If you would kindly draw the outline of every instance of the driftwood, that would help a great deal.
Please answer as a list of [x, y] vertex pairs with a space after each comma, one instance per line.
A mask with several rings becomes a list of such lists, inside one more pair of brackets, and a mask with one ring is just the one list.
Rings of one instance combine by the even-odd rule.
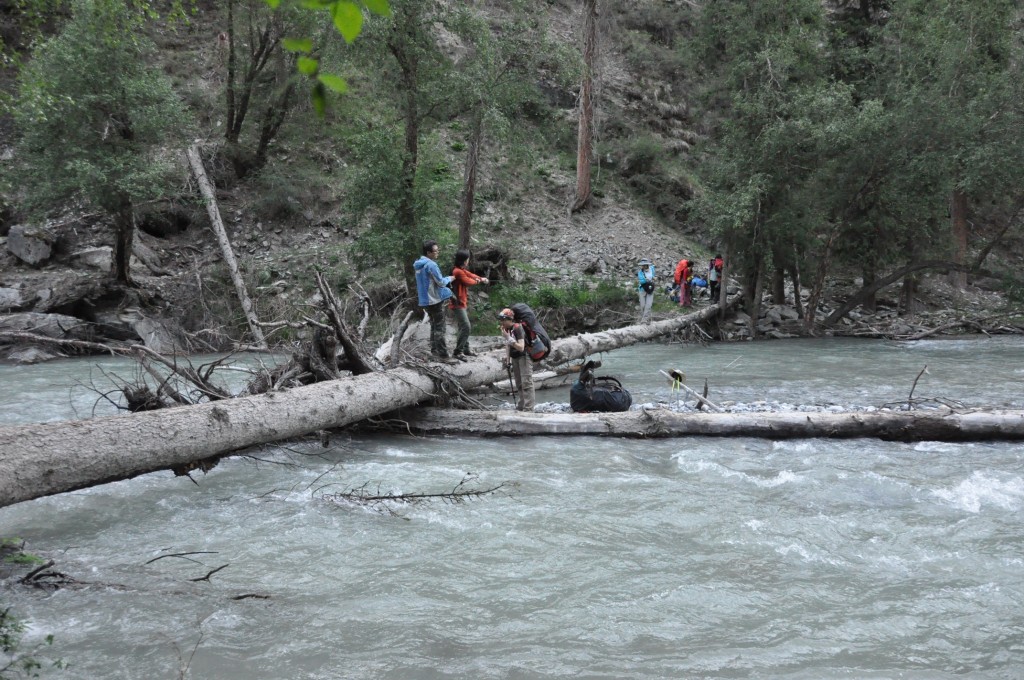
[[497, 436], [526, 435], [592, 435], [630, 437], [740, 436], [774, 439], [805, 438], [853, 438], [872, 437], [894, 441], [979, 441], [1024, 439], [1024, 411], [979, 411], [960, 413], [947, 409], [926, 412], [884, 411], [842, 413], [775, 412], [765, 413], [682, 413], [660, 409], [649, 409], [619, 413], [527, 413], [515, 411], [456, 411], [447, 409], [421, 408], [398, 414], [403, 426], [416, 433]]
[[[158, 470], [178, 469], [198, 461], [216, 458], [245, 447], [299, 437], [325, 429], [342, 427], [454, 392], [496, 382], [506, 376], [497, 350], [454, 365], [436, 364], [411, 365], [299, 387], [290, 390], [146, 412], [71, 421], [0, 428], [0, 506], [131, 477]], [[649, 324], [554, 340], [549, 363], [554, 365], [672, 333], [688, 325], [713, 317], [718, 307], [712, 304], [701, 311]]]

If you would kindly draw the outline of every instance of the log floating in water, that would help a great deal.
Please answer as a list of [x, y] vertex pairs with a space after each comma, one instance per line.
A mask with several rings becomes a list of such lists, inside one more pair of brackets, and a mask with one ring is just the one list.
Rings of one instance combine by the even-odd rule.
[[424, 434], [503, 435], [594, 435], [628, 437], [735, 436], [775, 439], [806, 438], [876, 438], [893, 441], [991, 441], [1024, 439], [1024, 411], [979, 411], [959, 413], [944, 409], [936, 411], [888, 411], [833, 413], [810, 412], [682, 413], [661, 409], [650, 409], [620, 413], [530, 413], [506, 411], [481, 411], [422, 408], [402, 413], [399, 417], [407, 423], [412, 431]]

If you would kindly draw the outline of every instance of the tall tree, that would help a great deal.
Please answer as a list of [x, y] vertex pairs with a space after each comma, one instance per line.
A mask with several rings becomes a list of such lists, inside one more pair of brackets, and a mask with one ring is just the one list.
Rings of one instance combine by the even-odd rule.
[[763, 0], [725, 0], [708, 5], [702, 13], [696, 42], [702, 65], [711, 76], [708, 97], [724, 106], [724, 115], [713, 127], [713, 155], [703, 166], [704, 189], [696, 207], [720, 241], [730, 244], [730, 270], [743, 277], [751, 316], [755, 322], [765, 275], [772, 269], [786, 266], [786, 261], [774, 263], [773, 255], [801, 250], [819, 231], [825, 216], [819, 202], [807, 202], [802, 190], [829, 147], [827, 125], [847, 104], [847, 91], [828, 81], [824, 56], [824, 11], [818, 0]]
[[[1024, 177], [1024, 155], [1021, 131], [1024, 127], [1021, 106], [1022, 51], [1017, 27], [1021, 19], [1020, 3], [1013, 0], [979, 0], [967, 4], [956, 0], [902, 0], [893, 3], [892, 15], [886, 26], [886, 73], [891, 75], [885, 92], [889, 105], [896, 109], [912, 107], [919, 116], [915, 123], [928, 129], [928, 145], [920, 150], [918, 159], [932, 166], [931, 172], [939, 178], [932, 188], [938, 213], [949, 215], [950, 235], [946, 251], [958, 265], [967, 264], [970, 206], [1019, 191]], [[961, 288], [966, 282], [966, 272], [956, 272], [950, 279]]]
[[[423, 143], [433, 124], [449, 115], [457, 98], [453, 86], [453, 70], [450, 57], [440, 49], [436, 36], [439, 26], [447, 26], [452, 18], [448, 8], [435, 0], [397, 0], [391, 3], [390, 17], [376, 17], [368, 24], [365, 36], [352, 51], [353, 58], [366, 60], [381, 77], [395, 84], [393, 100], [379, 104], [393, 106], [400, 123], [380, 128], [370, 126], [354, 139], [356, 153], [366, 161], [349, 193], [349, 207], [361, 231], [355, 246], [361, 267], [367, 268], [383, 263], [402, 263], [408, 290], [415, 291], [412, 263], [420, 253], [423, 240], [428, 237], [444, 241], [441, 232], [447, 228], [446, 220], [439, 219], [437, 191], [447, 192], [450, 186], [450, 169], [444, 161], [432, 159], [424, 168], [424, 153], [433, 154], [432, 144], [425, 149]], [[373, 223], [362, 229], [368, 217]], [[400, 137], [397, 149], [392, 143]]]
[[20, 130], [19, 157], [27, 177], [24, 185], [29, 204], [52, 207], [54, 200], [80, 198], [109, 213], [115, 226], [114, 252], [112, 273], [121, 283], [129, 283], [134, 224], [133, 209], [137, 202], [157, 197], [169, 187], [171, 164], [167, 147], [183, 129], [182, 108], [164, 74], [146, 64], [151, 46], [142, 32], [145, 14], [118, 0], [76, 0], [72, 6], [73, 16], [59, 35], [41, 45], [21, 75], [15, 114]]
[[591, 173], [591, 166], [593, 154], [594, 116], [593, 88], [597, 49], [597, 0], [583, 0], [582, 4], [583, 74], [580, 91], [577, 148], [577, 177], [575, 195], [570, 211], [574, 213], [586, 207], [592, 200]]
[[456, 81], [453, 85], [459, 89], [459, 108], [463, 109], [469, 121], [469, 133], [460, 202], [458, 248], [470, 248], [472, 220], [482, 150], [489, 135], [503, 137], [513, 133], [525, 105], [540, 98], [534, 78], [540, 61], [546, 55], [556, 54], [558, 49], [548, 38], [542, 10], [522, 2], [510, 2], [499, 16], [488, 18], [468, 7], [460, 11], [452, 25], [465, 45], [465, 54], [456, 63]]
[[[287, 6], [272, 11], [263, 0], [228, 0], [227, 7], [225, 103], [226, 121], [224, 133], [227, 155], [239, 179], [265, 166], [269, 147], [279, 132], [295, 102], [294, 92], [298, 77], [294, 71], [298, 60], [296, 53], [285, 49], [288, 37], [312, 32], [314, 28], [307, 15]], [[243, 133], [250, 128], [254, 128], [254, 141], [248, 147], [241, 144]], [[245, 124], [254, 118], [256, 122], [251, 125]]]

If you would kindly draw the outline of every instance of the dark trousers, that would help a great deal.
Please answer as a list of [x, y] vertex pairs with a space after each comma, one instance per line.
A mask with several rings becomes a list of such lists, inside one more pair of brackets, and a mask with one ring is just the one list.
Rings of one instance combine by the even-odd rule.
[[428, 315], [430, 324], [430, 339], [431, 353], [440, 356], [447, 356], [448, 352], [446, 344], [445, 333], [444, 302], [438, 302], [438, 303], [424, 307]]
[[469, 341], [471, 330], [471, 326], [467, 308], [455, 308], [453, 312], [457, 324], [458, 330], [456, 344], [454, 351], [456, 355], [465, 353], [469, 351]]

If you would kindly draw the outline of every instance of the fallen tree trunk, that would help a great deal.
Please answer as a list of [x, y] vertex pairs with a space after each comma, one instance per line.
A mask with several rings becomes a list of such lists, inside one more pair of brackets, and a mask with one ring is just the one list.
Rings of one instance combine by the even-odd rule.
[[434, 408], [423, 408], [401, 413], [397, 417], [414, 432], [425, 434], [450, 434], [492, 436], [527, 435], [593, 435], [627, 437], [739, 436], [775, 439], [806, 438], [855, 438], [870, 437], [894, 441], [980, 441], [1024, 439], [1024, 411], [982, 411], [959, 413], [946, 409], [935, 411], [881, 411], [841, 413], [778, 412], [762, 413], [682, 413], [659, 409], [613, 413], [560, 413], [554, 414], [501, 411], [446, 410]]
[[249, 296], [220, 214], [213, 185], [207, 177], [198, 147], [192, 146], [186, 150], [186, 158], [196, 179], [210, 218], [212, 227], [221, 248], [223, 258], [228, 268], [244, 313], [248, 322], [256, 346], [266, 348], [266, 342], [252, 303]]
[[[500, 349], [457, 365], [426, 364], [352, 376], [278, 392], [221, 400], [216, 402], [84, 420], [0, 428], [0, 506], [128, 478], [153, 471], [180, 468], [199, 460], [217, 457], [250, 446], [298, 437], [323, 429], [342, 427], [394, 410], [415, 405], [452, 392], [494, 383], [505, 378]], [[718, 306], [712, 305], [698, 312], [646, 325], [633, 326], [554, 341], [549, 364], [554, 365], [669, 334], [714, 316]]]

